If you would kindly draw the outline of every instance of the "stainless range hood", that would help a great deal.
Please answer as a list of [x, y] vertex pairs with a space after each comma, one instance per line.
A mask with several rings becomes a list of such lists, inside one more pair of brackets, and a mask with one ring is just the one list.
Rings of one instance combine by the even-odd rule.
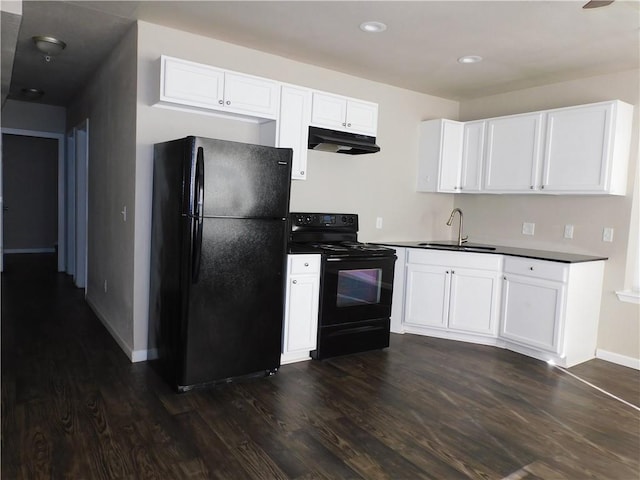
[[309, 130], [308, 149], [354, 155], [373, 153], [379, 152], [380, 148], [376, 143], [376, 137], [352, 133], [326, 129], [310, 126]]

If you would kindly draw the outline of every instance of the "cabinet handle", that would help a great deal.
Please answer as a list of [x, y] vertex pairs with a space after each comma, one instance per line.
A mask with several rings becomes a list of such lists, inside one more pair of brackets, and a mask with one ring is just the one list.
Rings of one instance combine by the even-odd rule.
[[293, 280], [292, 282], [293, 284], [297, 284], [297, 280]]

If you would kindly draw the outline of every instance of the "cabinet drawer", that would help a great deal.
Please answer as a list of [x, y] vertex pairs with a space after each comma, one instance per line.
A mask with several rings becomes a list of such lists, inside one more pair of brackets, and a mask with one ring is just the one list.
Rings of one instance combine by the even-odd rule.
[[514, 274], [556, 281], [565, 282], [567, 278], [568, 264], [555, 262], [513, 257], [505, 257], [504, 272]]
[[320, 269], [320, 255], [289, 255], [289, 274], [308, 274], [319, 273]]
[[467, 252], [454, 252], [432, 249], [427, 249], [409, 248], [407, 263], [415, 264], [436, 265], [488, 270], [501, 271], [502, 255]]

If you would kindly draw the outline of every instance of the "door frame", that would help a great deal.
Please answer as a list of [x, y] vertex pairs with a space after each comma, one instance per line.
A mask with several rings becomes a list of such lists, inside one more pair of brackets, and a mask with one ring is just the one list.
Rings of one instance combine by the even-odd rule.
[[[58, 144], [58, 243], [57, 254], [58, 272], [65, 272], [66, 236], [65, 188], [65, 134], [57, 133], [9, 128], [0, 128], [0, 133], [14, 135], [32, 137], [56, 139]], [[3, 239], [0, 237], [0, 266], [3, 267], [4, 259]], [[3, 212], [0, 208], [0, 223], [3, 223]], [[2, 171], [2, 156], [0, 153], [0, 171]], [[0, 183], [0, 200], [2, 197], [2, 188]], [[0, 172], [0, 180], [3, 176]]]
[[74, 279], [75, 283], [78, 288], [83, 288], [86, 296], [87, 288], [88, 264], [88, 191], [89, 165], [89, 119], [87, 118], [73, 128], [73, 133], [75, 173], [75, 258]]

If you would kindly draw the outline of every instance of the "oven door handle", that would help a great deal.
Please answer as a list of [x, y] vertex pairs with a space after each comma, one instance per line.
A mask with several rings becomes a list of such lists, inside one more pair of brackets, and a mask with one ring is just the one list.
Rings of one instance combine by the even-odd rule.
[[392, 259], [396, 260], [398, 256], [394, 255], [388, 256], [363, 257], [353, 257], [355, 256], [332, 258], [326, 258], [325, 261], [330, 262], [342, 262], [346, 261], [355, 262], [368, 262]]
[[370, 325], [366, 326], [351, 328], [345, 328], [331, 333], [331, 336], [350, 335], [350, 334], [359, 333], [382, 329], [384, 327], [378, 326], [374, 326]]

